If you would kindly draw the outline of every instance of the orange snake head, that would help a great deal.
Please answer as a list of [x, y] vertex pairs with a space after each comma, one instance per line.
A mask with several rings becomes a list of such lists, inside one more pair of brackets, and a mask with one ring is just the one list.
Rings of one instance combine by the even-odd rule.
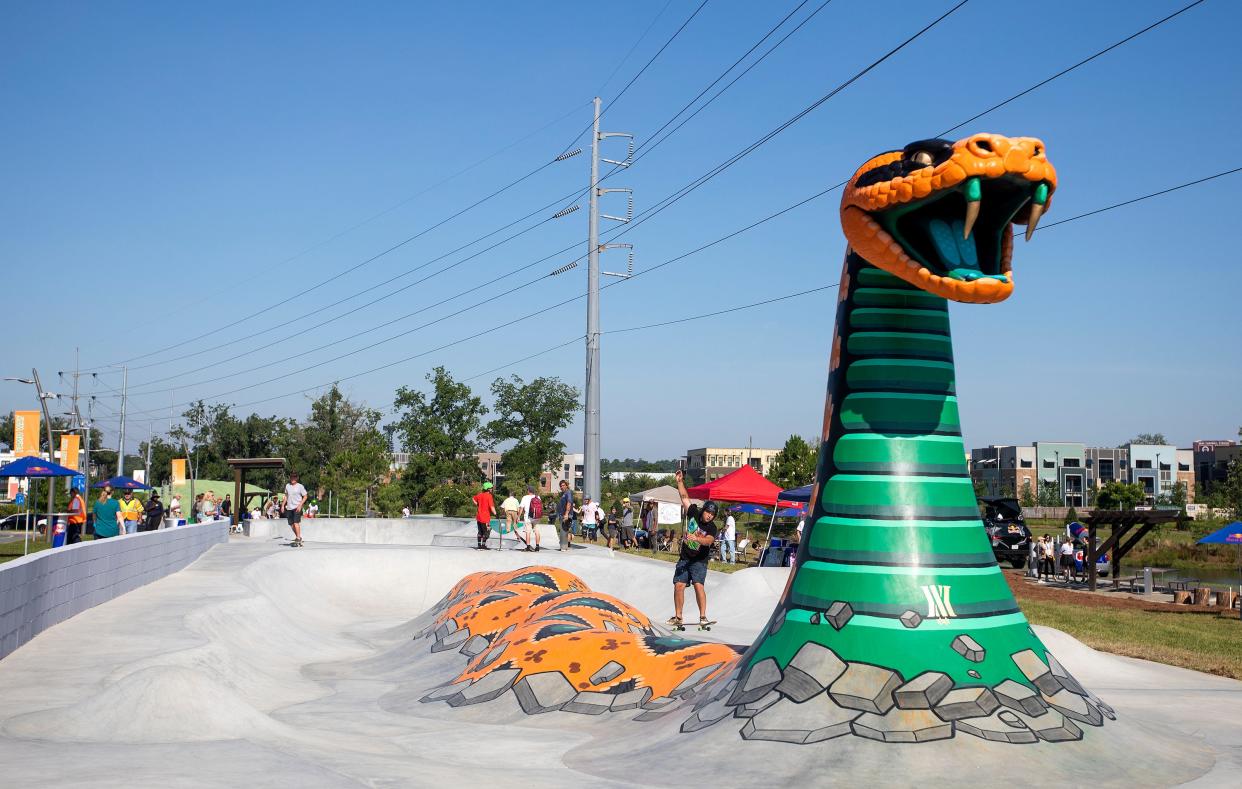
[[1025, 225], [1027, 241], [1050, 205], [1057, 174], [1047, 158], [1044, 142], [1036, 138], [978, 134], [955, 142], [938, 139], [920, 141], [872, 158], [855, 173], [844, 190], [841, 207], [842, 226], [849, 246], [868, 262], [936, 295], [959, 302], [992, 303], [1007, 299], [1014, 287], [1011, 267], [1013, 224]]

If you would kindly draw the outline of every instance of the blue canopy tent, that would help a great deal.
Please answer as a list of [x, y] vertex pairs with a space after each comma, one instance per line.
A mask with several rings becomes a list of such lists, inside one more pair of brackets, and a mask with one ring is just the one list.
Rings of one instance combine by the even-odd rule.
[[[0, 477], [44, 478], [61, 477], [74, 477], [79, 475], [77, 471], [40, 458], [36, 456], [27, 456], [0, 467]], [[30, 531], [29, 526], [29, 519], [26, 520], [27, 525], [25, 537], [24, 554], [28, 553]], [[48, 539], [52, 538], [53, 523], [48, 523]]]
[[1198, 544], [1232, 544], [1239, 546], [1239, 572], [1242, 573], [1242, 521], [1235, 521], [1200, 539]]
[[[729, 512], [734, 513], [740, 513], [766, 515], [773, 515], [772, 510], [761, 505], [753, 504], [737, 504], [729, 507]], [[798, 508], [788, 507], [777, 511], [775, 516], [784, 517], [794, 517], [802, 514], [802, 510]]]
[[782, 491], [779, 497], [781, 502], [809, 502], [812, 492], [813, 485], [806, 485], [801, 487], [786, 490]]
[[108, 485], [114, 489], [125, 490], [151, 490], [152, 487], [137, 481], [130, 477], [126, 476], [117, 476], [109, 479], [96, 482], [92, 487], [95, 488], [103, 488]]
[[780, 511], [773, 514], [769, 524], [769, 528], [765, 537], [765, 552], [771, 543], [771, 535], [774, 525], [775, 519], [778, 515], [782, 517], [791, 517], [803, 515], [812, 495], [813, 484], [781, 491], [778, 497], [778, 504], [792, 504], [793, 506]]

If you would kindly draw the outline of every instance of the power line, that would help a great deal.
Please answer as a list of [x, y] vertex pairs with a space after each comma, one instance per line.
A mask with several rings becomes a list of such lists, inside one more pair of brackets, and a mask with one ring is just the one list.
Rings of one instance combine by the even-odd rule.
[[666, 0], [665, 4], [647, 26], [639, 37], [634, 43], [605, 80], [596, 91], [596, 95], [602, 95], [603, 91], [646, 38], [671, 5], [673, 0]]
[[942, 132], [938, 136], [943, 137], [970, 123], [983, 117], [1021, 97], [1026, 95], [1119, 47], [1160, 26], [1196, 6], [1200, 5], [1205, 0], [1195, 0], [1191, 3], [1134, 33], [1049, 77], [1042, 81], [994, 105], [974, 116]]
[[[784, 17], [762, 37], [757, 41], [739, 58], [710, 83], [695, 97], [685, 105], [658, 129], [655, 133], [657, 135], [669, 126], [679, 116], [722, 79], [765, 41], [769, 38], [809, 1], [804, 0]], [[652, 148], [665, 141], [684, 125], [691, 118], [726, 91], [730, 87], [782, 44], [792, 35], [800, 29], [833, 0], [826, 0], [818, 8], [805, 18], [793, 29], [755, 61], [733, 80], [718, 92], [706, 103], [656, 143]], [[319, 314], [324, 310], [330, 309], [363, 294], [377, 289], [393, 282], [428, 265], [476, 243], [477, 239], [452, 251], [396, 276], [320, 308], [316, 313], [297, 317], [292, 322], [313, 318], [318, 318]], [[382, 297], [350, 310], [327, 320], [319, 320], [314, 328], [318, 329], [348, 315], [392, 297], [414, 285], [424, 283], [428, 277], [389, 293]], [[265, 329], [206, 348], [195, 349], [195, 353], [204, 353], [220, 349], [239, 342], [256, 337], [274, 330], [288, 326], [289, 322]], [[532, 227], [520, 233], [510, 236], [497, 244], [472, 255], [453, 265], [442, 269], [436, 273], [442, 273], [466, 261], [474, 258], [520, 235], [533, 229]], [[506, 229], [514, 224], [554, 205], [560, 204], [569, 199], [576, 199], [581, 196], [582, 190], [571, 195], [566, 196], [544, 206], [501, 229]], [[246, 356], [264, 350], [272, 345], [280, 343], [301, 336], [304, 332], [295, 332], [295, 333], [274, 341], [263, 347], [256, 347], [239, 355]], [[144, 369], [184, 359], [184, 356], [172, 358], [149, 363], [145, 365], [131, 366], [132, 370]], [[147, 382], [142, 386], [150, 386], [181, 377], [188, 373], [179, 373]], [[344, 338], [325, 347], [350, 339], [391, 324], [396, 321], [389, 321], [369, 330]], [[509, 274], [517, 273], [547, 259], [546, 257], [510, 272]], [[553, 253], [551, 255], [559, 255], [573, 248], [577, 243]], [[224, 360], [206, 365], [208, 369], [232, 360]], [[156, 390], [147, 390], [138, 392], [142, 394], [148, 394]], [[661, 51], [674, 39], [670, 38]], [[205, 368], [199, 367], [193, 372], [198, 372]], [[408, 314], [403, 317], [410, 317], [418, 312]], [[653, 62], [654, 58], [648, 61], [648, 66]], [[689, 20], [683, 24], [682, 29], [688, 24]], [[442, 301], [430, 306], [439, 306]], [[494, 231], [490, 235], [500, 231]]]
[[[759, 147], [765, 144], [839, 93], [929, 31], [969, 1], [961, 0], [958, 3], [868, 65], [765, 135], [722, 163], [642, 213], [612, 237], [617, 238], [670, 207]], [[344, 356], [317, 363], [307, 368], [213, 396], [214, 399], [265, 384], [339, 360]], [[458, 312], [440, 318], [432, 322], [398, 334], [351, 352], [355, 353], [373, 348], [380, 344], [394, 340], [432, 324], [440, 322], [479, 305], [472, 305]], [[519, 291], [546, 277], [541, 277], [518, 286]], [[737, 232], [745, 232], [765, 220]], [[796, 205], [784, 211], [794, 209]], [[780, 215], [783, 211], [770, 218]], [[735, 233], [726, 238], [731, 238]]]

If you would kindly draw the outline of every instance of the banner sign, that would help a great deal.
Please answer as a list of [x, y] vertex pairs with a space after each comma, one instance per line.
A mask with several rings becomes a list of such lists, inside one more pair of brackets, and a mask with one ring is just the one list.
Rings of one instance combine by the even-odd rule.
[[9, 500], [15, 500], [18, 495], [19, 495], [21, 479], [16, 477], [9, 477], [7, 480], [7, 494], [6, 498]]
[[60, 464], [68, 468], [76, 470], [79, 468], [79, 458], [81, 435], [74, 433], [67, 433], [61, 435], [60, 450]]
[[14, 434], [13, 451], [16, 457], [33, 456], [39, 456], [40, 411], [14, 411]]
[[677, 504], [662, 502], [658, 502], [658, 507], [657, 518], [658, 524], [664, 525], [669, 524], [679, 524], [682, 520], [681, 506]]
[[171, 485], [177, 485], [185, 483], [186, 479], [186, 459], [173, 459], [171, 462]]

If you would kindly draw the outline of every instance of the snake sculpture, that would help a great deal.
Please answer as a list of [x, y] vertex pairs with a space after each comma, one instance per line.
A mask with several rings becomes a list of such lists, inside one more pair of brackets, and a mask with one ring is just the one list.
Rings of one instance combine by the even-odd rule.
[[455, 647], [470, 659], [457, 679], [428, 693], [423, 701], [462, 705], [487, 701], [511, 691], [526, 712], [615, 713], [634, 710], [644, 720], [679, 713], [683, 733], [733, 721], [742, 738], [807, 744], [850, 735], [886, 742], [920, 742], [968, 735], [1004, 744], [1075, 740], [1116, 713], [1082, 686], [1049, 653], [1024, 618], [992, 554], [963, 456], [947, 302], [995, 303], [1011, 295], [1014, 225], [1024, 225], [1028, 241], [1056, 190], [1056, 173], [1039, 138], [978, 134], [958, 141], [924, 140], [872, 157], [849, 179], [839, 211], [848, 245], [839, 290], [821, 443], [811, 509], [794, 569], [772, 618], [755, 642], [745, 650], [669, 636], [624, 602], [596, 593], [564, 570], [544, 567], [469, 576], [434, 609], [422, 634], [437, 651]]

